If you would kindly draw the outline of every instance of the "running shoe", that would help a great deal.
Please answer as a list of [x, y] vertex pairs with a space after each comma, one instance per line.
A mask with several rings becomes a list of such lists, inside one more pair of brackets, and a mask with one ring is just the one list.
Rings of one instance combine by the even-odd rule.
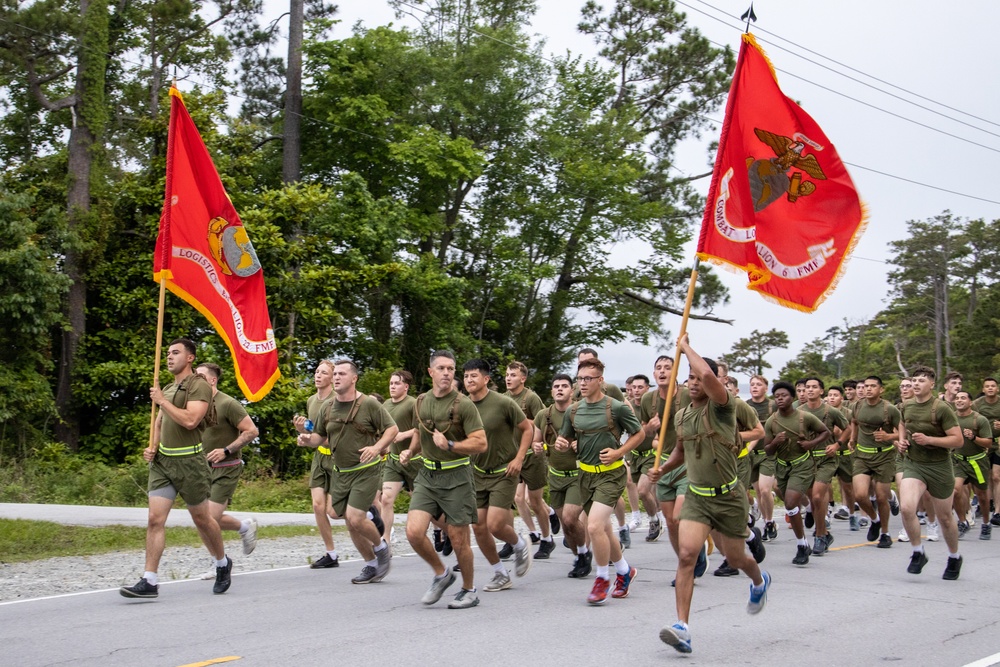
[[432, 605], [439, 601], [445, 590], [453, 584], [456, 580], [455, 574], [449, 570], [442, 576], [433, 578], [431, 585], [427, 591], [422, 597], [421, 602], [425, 605]]
[[631, 567], [628, 573], [624, 575], [619, 574], [617, 575], [614, 589], [611, 595], [614, 598], [623, 598], [628, 597], [630, 586], [637, 574], [637, 570], [635, 567]]
[[849, 518], [849, 525], [850, 531], [856, 532], [861, 530], [860, 529], [858, 518], [855, 515], [851, 514]]
[[773, 540], [777, 539], [777, 531], [776, 524], [772, 521], [766, 523], [765, 527], [765, 531], [767, 535], [769, 540]]
[[651, 518], [649, 521], [649, 528], [648, 533], [645, 539], [646, 542], [653, 542], [657, 541], [661, 533], [661, 526], [658, 518]]
[[489, 592], [498, 592], [512, 588], [512, 582], [508, 574], [499, 572], [495, 572], [493, 577], [489, 583], [484, 586], [484, 591]]
[[549, 559], [551, 554], [555, 548], [555, 543], [551, 540], [543, 540], [539, 545], [539, 547], [533, 557], [535, 559]]
[[694, 569], [694, 577], [699, 578], [703, 576], [709, 567], [709, 560], [707, 552], [707, 544], [703, 544], [698, 556]]
[[241, 540], [244, 555], [250, 555], [255, 549], [257, 542], [257, 536], [258, 524], [256, 519], [252, 518], [249, 523], [249, 527], [245, 533], [241, 534]]
[[677, 652], [688, 654], [692, 652], [692, 647], [691, 636], [687, 628], [679, 622], [670, 626], [664, 627], [659, 634], [661, 641], [673, 647]]
[[763, 544], [761, 531], [755, 527], [751, 527], [752, 537], [751, 541], [747, 543], [748, 548], [756, 563], [760, 563], [766, 558], [766, 550]]
[[872, 521], [868, 528], [867, 535], [867, 540], [870, 542], [877, 540], [881, 532], [881, 525], [880, 521]]
[[621, 548], [624, 549], [630, 548], [631, 544], [631, 538], [628, 526], [625, 526], [619, 529], [619, 537]]
[[529, 544], [525, 542], [524, 547], [519, 549], [515, 548], [515, 575], [522, 578], [530, 569], [532, 561], [532, 557]]
[[905, 530], [905, 528], [901, 529], [899, 534], [897, 538], [897, 541], [904, 542], [910, 542], [909, 537]]
[[448, 604], [448, 609], [462, 609], [474, 607], [479, 604], [479, 599], [474, 588], [472, 591], [462, 588], [455, 597], [453, 601]]
[[899, 514], [900, 508], [896, 492], [891, 490], [891, 494], [889, 500], [889, 505], [892, 516], [897, 516]]
[[887, 549], [892, 547], [893, 542], [891, 537], [887, 534], [881, 534], [876, 548]]
[[553, 512], [549, 516], [551, 534], [555, 535], [559, 533], [561, 529], [561, 525], [557, 513]]
[[907, 568], [907, 572], [913, 574], [920, 574], [924, 566], [927, 564], [928, 560], [923, 550], [919, 551], [913, 552], [909, 566]]
[[984, 522], [981, 527], [981, 530], [979, 538], [981, 540], [990, 540], [991, 538], [992, 524]]
[[929, 541], [937, 541], [940, 539], [940, 535], [939, 524], [936, 522], [929, 522], [927, 525], [927, 534], [926, 539]]
[[767, 571], [761, 571], [763, 582], [762, 588], [758, 590], [751, 582], [750, 587], [750, 594], [747, 606], [747, 613], [753, 615], [760, 613], [766, 605], [767, 597], [767, 592], [771, 584], [771, 578]]
[[797, 565], [807, 565], [809, 561], [810, 550], [807, 545], [797, 545], [797, 551], [796, 556], [792, 559], [792, 564]]
[[130, 598], [152, 599], [158, 597], [158, 585], [149, 584], [147, 579], [143, 577], [133, 586], [124, 586], [120, 588], [120, 593], [123, 597]]
[[216, 581], [213, 587], [213, 593], [218, 594], [223, 594], [230, 588], [231, 582], [231, 573], [233, 566], [233, 561], [226, 555], [226, 565], [221, 567], [216, 567]]
[[385, 548], [380, 551], [376, 551], [375, 553], [377, 561], [375, 582], [382, 581], [389, 572], [391, 567], [391, 553], [386, 542], [383, 540], [382, 544]]
[[739, 574], [739, 570], [734, 568], [729, 565], [727, 560], [724, 560], [720, 565], [713, 573], [714, 576], [723, 577], [735, 576]]
[[323, 569], [339, 567], [339, 557], [332, 558], [325, 552], [324, 555], [309, 565], [311, 569]]
[[956, 558], [949, 556], [946, 567], [942, 577], [945, 580], [957, 580], [959, 577], [963, 559], [961, 555]]
[[601, 577], [596, 577], [594, 583], [592, 590], [587, 599], [587, 603], [594, 605], [600, 605], [605, 603], [607, 598], [608, 592], [610, 588], [610, 583], [608, 580]]
[[505, 543], [501, 549], [499, 550], [498, 555], [501, 560], [509, 560], [513, 556], [514, 552], [514, 548], [512, 545]]
[[354, 584], [364, 584], [373, 583], [379, 581], [378, 574], [376, 567], [365, 565], [360, 574], [352, 578], [351, 581]]

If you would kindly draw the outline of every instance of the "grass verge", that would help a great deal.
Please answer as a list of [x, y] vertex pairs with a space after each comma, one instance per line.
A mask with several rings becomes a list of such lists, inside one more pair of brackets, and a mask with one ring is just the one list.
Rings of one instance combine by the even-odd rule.
[[[142, 550], [145, 545], [146, 528], [116, 525], [99, 527], [67, 526], [51, 522], [14, 519], [0, 519], [0, 563], [24, 562], [54, 557], [92, 555], [117, 551]], [[196, 529], [188, 527], [167, 527], [166, 532], [166, 542], [168, 546], [200, 546], [201, 541]], [[315, 527], [303, 526], [261, 526], [257, 538], [264, 539], [301, 536], [315, 533]], [[340, 531], [340, 527], [334, 527], [335, 534]]]

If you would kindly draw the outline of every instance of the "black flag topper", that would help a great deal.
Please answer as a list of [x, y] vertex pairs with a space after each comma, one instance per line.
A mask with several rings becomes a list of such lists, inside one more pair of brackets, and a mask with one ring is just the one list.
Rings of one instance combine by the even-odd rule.
[[749, 26], [751, 21], [756, 23], [757, 17], [753, 8], [753, 2], [751, 2], [749, 9], [741, 15], [740, 19], [746, 21], [747, 24], [746, 31], [749, 32]]

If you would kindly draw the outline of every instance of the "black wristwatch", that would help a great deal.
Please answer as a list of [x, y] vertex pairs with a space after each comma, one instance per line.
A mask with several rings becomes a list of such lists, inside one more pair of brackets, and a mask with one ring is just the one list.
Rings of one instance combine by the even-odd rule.
[[452, 439], [447, 441], [447, 446], [449, 451], [453, 451], [455, 443]]
[[231, 453], [228, 447], [225, 447], [223, 450], [224, 453], [227, 457], [231, 455]]

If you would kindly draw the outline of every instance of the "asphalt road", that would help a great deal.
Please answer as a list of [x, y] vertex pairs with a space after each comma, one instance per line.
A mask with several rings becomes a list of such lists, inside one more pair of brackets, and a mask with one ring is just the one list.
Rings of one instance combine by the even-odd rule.
[[[573, 556], [560, 546], [549, 561], [536, 561], [529, 573], [510, 590], [491, 594], [480, 591], [481, 606], [468, 610], [447, 610], [448, 595], [433, 607], [419, 603], [432, 571], [416, 556], [398, 555], [385, 582], [360, 587], [349, 582], [362, 565], [346, 561], [339, 569], [314, 571], [304, 567], [239, 574], [227, 595], [213, 596], [210, 581], [164, 582], [157, 601], [131, 601], [110, 590], [0, 604], [0, 664], [22, 666], [65, 664], [102, 666], [223, 664], [246, 665], [414, 664], [419, 665], [643, 665], [689, 661], [707, 665], [866, 665], [887, 663], [946, 666], [1000, 664], [1000, 597], [996, 574], [1000, 568], [1000, 540], [979, 542], [977, 526], [961, 544], [965, 561], [961, 578], [953, 583], [940, 579], [947, 555], [944, 543], [926, 543], [930, 562], [920, 577], [905, 573], [910, 548], [904, 543], [879, 551], [838, 520], [832, 528], [836, 539], [832, 552], [802, 568], [790, 564], [795, 544], [783, 525], [764, 563], [774, 579], [767, 608], [756, 618], [745, 614], [748, 581], [743, 577], [719, 578], [708, 575], [696, 584], [691, 625], [694, 653], [683, 657], [658, 640], [659, 627], [675, 620], [672, 579], [676, 561], [665, 536], [655, 544], [644, 543], [640, 532], [625, 555], [640, 572], [629, 597], [595, 608], [584, 602], [592, 582], [566, 578]], [[488, 565], [477, 551], [477, 586], [488, 581]]]

